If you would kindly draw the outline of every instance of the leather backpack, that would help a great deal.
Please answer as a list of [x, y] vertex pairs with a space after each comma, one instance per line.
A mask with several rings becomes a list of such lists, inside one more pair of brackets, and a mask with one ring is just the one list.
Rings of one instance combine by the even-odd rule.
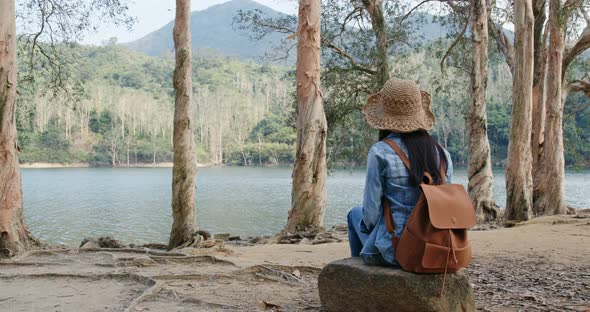
[[[396, 253], [396, 260], [404, 270], [419, 273], [444, 273], [441, 296], [444, 290], [444, 283], [447, 272], [455, 272], [469, 265], [472, 255], [472, 250], [467, 235], [467, 229], [476, 225], [477, 221], [474, 208], [463, 185], [459, 184], [446, 184], [446, 164], [441, 156], [440, 167], [440, 172], [442, 183], [438, 185], [433, 184], [433, 178], [428, 172], [424, 172], [425, 182], [420, 184], [421, 194], [414, 208], [400, 237], [396, 236], [396, 227], [392, 215], [389, 200], [383, 199], [386, 229], [392, 236], [392, 243]], [[410, 163], [407, 157], [397, 144], [387, 138], [385, 141], [398, 155], [410, 171]]]

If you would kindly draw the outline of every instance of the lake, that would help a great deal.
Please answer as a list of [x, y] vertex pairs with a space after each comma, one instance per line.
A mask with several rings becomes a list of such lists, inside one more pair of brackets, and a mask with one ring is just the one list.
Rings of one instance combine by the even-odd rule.
[[[111, 235], [127, 243], [167, 242], [171, 224], [170, 198], [171, 194], [171, 168], [61, 168], [57, 169], [22, 169], [25, 219], [30, 229], [35, 236], [45, 242], [55, 244], [78, 245], [83, 238], [88, 236]], [[199, 169], [197, 180], [197, 218], [200, 228], [216, 233], [230, 233], [243, 236], [268, 235], [278, 233], [285, 224], [290, 203], [291, 181], [291, 168], [220, 167]], [[336, 170], [328, 179], [328, 196], [325, 220], [326, 227], [346, 222], [346, 214], [351, 207], [361, 203], [364, 183], [364, 169], [352, 170]], [[578, 208], [590, 208], [590, 171], [566, 172], [566, 192], [568, 205]], [[495, 171], [495, 200], [503, 207], [505, 202], [504, 176], [502, 171]], [[455, 173], [455, 182], [467, 185], [466, 171], [458, 169]]]

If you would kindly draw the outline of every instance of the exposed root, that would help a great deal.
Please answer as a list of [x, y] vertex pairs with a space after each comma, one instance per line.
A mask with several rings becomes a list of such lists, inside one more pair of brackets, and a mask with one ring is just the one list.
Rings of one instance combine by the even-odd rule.
[[20, 266], [24, 267], [29, 266], [60, 266], [69, 265], [69, 263], [62, 263], [42, 262], [28, 262], [8, 261], [3, 261], [5, 262], [0, 262], [0, 266]]
[[343, 225], [337, 225], [326, 231], [325, 229], [317, 227], [312, 227], [300, 230], [294, 233], [290, 233], [284, 231], [278, 234], [270, 243], [287, 244], [320, 244], [336, 242], [340, 242], [345, 239], [347, 231], [347, 227]]
[[144, 284], [151, 285], [156, 282], [152, 278], [140, 275], [128, 273], [117, 273], [95, 274], [76, 274], [58, 273], [46, 272], [48, 273], [26, 274], [16, 274], [4, 275], [0, 276], [0, 278], [8, 279], [19, 278], [32, 278], [30, 279], [39, 278], [77, 278], [92, 279], [96, 280], [101, 279], [107, 279], [122, 280], [126, 279], [140, 282]]
[[[171, 250], [175, 250], [187, 248], [197, 248], [202, 247], [201, 245], [202, 243], [210, 240], [211, 236], [211, 235], [208, 231], [200, 230], [193, 233], [190, 239], [181, 244], [167, 247]], [[205, 247], [208, 248], [210, 247]]]
[[159, 243], [147, 243], [137, 246], [133, 245], [135, 244], [130, 244], [129, 247], [134, 248], [146, 248], [160, 250], [166, 250], [168, 249], [168, 245], [167, 244]]
[[212, 275], [208, 274], [165, 274], [161, 275], [157, 275], [153, 276], [154, 279], [161, 280], [207, 280], [211, 278], [212, 276], [219, 277], [223, 276], [223, 274], [216, 274]]
[[82, 248], [78, 250], [81, 252], [97, 252], [101, 251], [108, 252], [120, 252], [133, 253], [137, 253], [156, 256], [179, 256], [181, 257], [188, 255], [183, 253], [177, 252], [169, 252], [163, 251], [153, 250], [146, 248], [140, 249], [142, 248]]
[[13, 260], [16, 261], [21, 261], [29, 257], [50, 256], [54, 256], [71, 251], [67, 249], [34, 249], [36, 250], [31, 250], [24, 253], [18, 256]]
[[253, 272], [255, 276], [269, 280], [288, 284], [292, 286], [296, 286], [303, 282], [303, 281], [300, 277], [296, 276], [292, 273], [273, 268], [269, 266], [262, 265], [258, 266], [255, 266], [248, 269]]
[[149, 257], [158, 263], [197, 263], [206, 262], [212, 264], [224, 264], [234, 266], [236, 265], [232, 262], [227, 260], [220, 259], [214, 256], [205, 255], [203, 256], [163, 256], [165, 257], [159, 256], [151, 256]]
[[135, 311], [135, 307], [142, 301], [146, 299], [157, 295], [160, 290], [162, 289], [163, 285], [163, 284], [156, 281], [154, 281], [154, 284], [150, 287], [142, 292], [142, 294], [134, 299], [124, 311], [126, 312]]

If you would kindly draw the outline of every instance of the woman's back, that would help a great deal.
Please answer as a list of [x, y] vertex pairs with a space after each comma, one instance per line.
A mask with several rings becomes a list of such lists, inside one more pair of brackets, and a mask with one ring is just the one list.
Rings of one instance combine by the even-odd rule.
[[348, 215], [349, 239], [352, 255], [364, 257], [365, 262], [377, 264], [396, 265], [395, 252], [392, 242], [392, 235], [387, 231], [383, 209], [383, 200], [389, 202], [396, 227], [396, 236], [400, 236], [421, 194], [420, 186], [425, 172], [430, 174], [435, 184], [441, 183], [445, 180], [439, 170], [442, 158], [446, 166], [446, 182], [451, 183], [453, 169], [450, 155], [426, 132], [434, 126], [435, 119], [430, 107], [430, 95], [413, 82], [408, 80], [391, 79], [386, 82], [381, 91], [369, 97], [363, 111], [370, 126], [380, 130], [383, 135], [380, 139], [391, 139], [410, 160], [410, 169], [406, 168], [402, 160], [387, 143], [381, 140], [370, 149], [367, 161], [367, 173], [362, 207], [354, 207]]
[[[378, 206], [379, 209], [368, 209], [367, 214], [376, 214], [366, 216], [370, 219], [378, 219], [381, 212], [381, 198], [378, 193], [380, 192], [389, 200], [396, 224], [398, 224], [397, 233], [399, 236], [420, 195], [421, 191], [418, 184], [413, 181], [410, 171], [405, 166], [402, 160], [392, 149], [388, 144], [383, 141], [379, 141], [373, 145], [369, 152], [367, 163], [367, 173], [363, 204], [364, 207]], [[408, 150], [401, 134], [392, 131], [386, 138], [391, 140], [401, 148], [405, 155], [408, 155]], [[453, 178], [453, 167], [450, 154], [446, 150], [442, 149], [446, 157], [446, 179], [447, 183], [451, 183]], [[381, 188], [377, 187], [377, 184], [372, 182], [378, 179], [383, 182]], [[438, 158], [435, 163], [439, 164], [440, 160]], [[411, 163], [413, 159], [408, 156]], [[378, 204], [374, 199], [379, 199]]]

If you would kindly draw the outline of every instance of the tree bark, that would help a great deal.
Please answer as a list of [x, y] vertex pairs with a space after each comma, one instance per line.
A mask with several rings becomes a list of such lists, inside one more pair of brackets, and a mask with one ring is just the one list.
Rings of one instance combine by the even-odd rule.
[[22, 188], [18, 157], [19, 149], [17, 143], [17, 134], [15, 114], [16, 110], [16, 88], [17, 78], [16, 51], [15, 0], [1, 0], [0, 5], [0, 257], [16, 255], [38, 244], [29, 232], [24, 222], [23, 213]]
[[376, 73], [377, 77], [376, 82], [378, 88], [381, 88], [389, 78], [389, 71], [388, 48], [389, 46], [387, 34], [385, 26], [385, 21], [383, 13], [383, 0], [363, 0], [363, 4], [370, 17], [373, 30], [376, 38], [377, 60], [376, 64], [377, 68]]
[[195, 150], [192, 125], [192, 55], [190, 21], [190, 0], [176, 0], [176, 14], [173, 34], [175, 49], [175, 57], [176, 63], [173, 78], [173, 82], [175, 93], [175, 104], [173, 146], [174, 154], [172, 192], [172, 203], [173, 221], [169, 244], [170, 249], [177, 247], [192, 241], [193, 236], [197, 229], [195, 210], [195, 200], [196, 168]]
[[320, 81], [320, 0], [299, 0], [299, 16], [298, 39], [296, 72], [297, 90], [297, 135], [296, 158], [292, 176], [293, 181], [292, 192], [292, 202], [287, 225], [285, 229], [288, 233], [319, 229], [323, 226], [323, 219], [327, 193], [326, 188], [327, 171], [326, 160], [326, 149], [327, 123], [323, 108]]
[[565, 46], [565, 24], [561, 10], [562, 5], [561, 0], [549, 0], [549, 16], [550, 38], [548, 52], [548, 60], [546, 100], [547, 109], [545, 119], [545, 129], [543, 151], [541, 155], [539, 169], [539, 179], [536, 188], [534, 206], [535, 213], [548, 215], [555, 214], [566, 214], [566, 209], [564, 191], [564, 154], [562, 121], [563, 115], [563, 107], [568, 90], [562, 90], [563, 83], [562, 78], [562, 70]]
[[533, 98], [532, 94], [533, 80], [533, 54], [534, 50], [533, 43], [534, 37], [533, 30], [534, 16], [533, 18], [532, 0], [514, 1], [515, 49], [512, 101], [512, 108], [510, 134], [510, 138], [508, 150], [508, 162], [506, 170], [506, 190], [507, 194], [506, 209], [504, 217], [507, 220], [527, 220], [531, 218], [532, 204], [532, 159], [530, 134], [532, 129], [531, 119]]
[[472, 31], [473, 45], [472, 58], [473, 68], [471, 77], [472, 95], [471, 101], [468, 109], [467, 126], [469, 141], [469, 150], [468, 175], [469, 179], [468, 188], [469, 194], [480, 221], [490, 221], [497, 218], [497, 206], [493, 200], [493, 181], [490, 146], [487, 134], [486, 96], [487, 82], [488, 50], [488, 24], [486, 0], [474, 0], [471, 7], [472, 11]]
[[541, 172], [541, 154], [543, 149], [544, 141], [545, 115], [546, 111], [545, 96], [545, 85], [547, 70], [547, 39], [549, 23], [546, 23], [546, 0], [534, 0], [533, 5], [533, 10], [535, 19], [534, 38], [534, 66], [533, 89], [532, 129], [531, 141], [532, 155], [533, 195], [533, 212], [537, 214], [535, 202]]

